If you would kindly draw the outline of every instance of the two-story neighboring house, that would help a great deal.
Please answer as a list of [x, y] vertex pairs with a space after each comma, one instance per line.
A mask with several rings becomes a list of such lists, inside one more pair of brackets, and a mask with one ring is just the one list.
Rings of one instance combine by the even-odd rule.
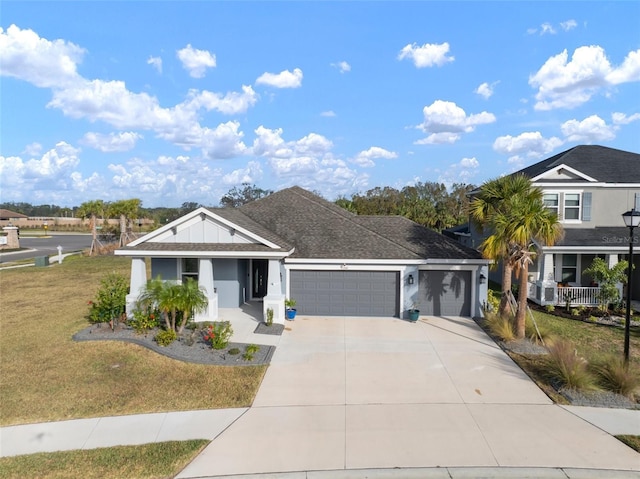
[[[532, 184], [542, 189], [545, 205], [556, 213], [565, 231], [564, 238], [553, 246], [540, 248], [535, 262], [529, 269], [529, 298], [540, 304], [564, 304], [568, 298], [572, 304], [593, 305], [597, 303], [598, 288], [584, 272], [596, 256], [603, 257], [610, 267], [622, 260], [628, 259], [629, 245], [629, 230], [624, 223], [622, 214], [634, 208], [640, 211], [640, 154], [600, 146], [582, 145], [570, 149], [516, 172], [525, 175], [531, 179]], [[477, 247], [482, 240], [472, 228], [465, 231], [451, 230], [461, 241], [469, 246]], [[632, 300], [640, 300], [640, 254], [634, 256]], [[636, 230], [634, 245], [640, 247], [640, 231]]]

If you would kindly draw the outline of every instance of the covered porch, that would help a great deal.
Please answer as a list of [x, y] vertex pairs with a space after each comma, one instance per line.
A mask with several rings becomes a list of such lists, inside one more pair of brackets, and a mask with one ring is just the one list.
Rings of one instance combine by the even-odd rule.
[[[528, 298], [539, 305], [568, 306], [572, 307], [581, 306], [593, 307], [599, 305], [600, 288], [585, 271], [589, 268], [595, 258], [599, 257], [605, 260], [610, 269], [620, 261], [627, 259], [627, 255], [609, 250], [607, 251], [589, 253], [565, 252], [543, 252], [539, 254], [536, 262], [530, 268], [528, 280]], [[636, 301], [640, 300], [640, 261], [634, 257], [635, 267], [633, 273], [634, 285], [631, 298]], [[620, 282], [617, 286], [621, 300], [626, 297], [626, 288]]]

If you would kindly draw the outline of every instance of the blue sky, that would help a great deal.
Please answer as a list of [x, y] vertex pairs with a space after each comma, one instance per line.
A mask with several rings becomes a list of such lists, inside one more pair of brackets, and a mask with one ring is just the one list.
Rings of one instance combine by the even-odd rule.
[[598, 144], [640, 153], [640, 2], [205, 2], [55, 2], [2, 2], [0, 14], [0, 200], [73, 206], [89, 200], [141, 199], [144, 207], [177, 206], [188, 200], [214, 207], [226, 191], [246, 181], [275, 191], [295, 184], [321, 193], [330, 199], [384, 185], [399, 188], [420, 181], [476, 184], [523, 167], [580, 144]]

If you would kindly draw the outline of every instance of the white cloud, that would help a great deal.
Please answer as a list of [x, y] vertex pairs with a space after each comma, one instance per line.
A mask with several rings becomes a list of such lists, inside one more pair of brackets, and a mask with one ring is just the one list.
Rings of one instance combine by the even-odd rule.
[[3, 192], [3, 198], [14, 201], [19, 200], [32, 202], [36, 200], [45, 199], [51, 196], [58, 198], [74, 188], [71, 179], [71, 175], [79, 164], [79, 149], [75, 148], [62, 140], [53, 148], [47, 151], [39, 158], [33, 158], [26, 160], [16, 156], [10, 157], [0, 156], [0, 188]]
[[149, 57], [148, 61], [147, 59], [147, 64], [151, 65], [155, 68], [157, 72], [161, 74], [162, 72], [162, 59], [159, 57]]
[[249, 108], [255, 105], [258, 99], [257, 95], [251, 86], [242, 85], [242, 93], [238, 92], [228, 92], [224, 95], [204, 90], [202, 91], [190, 90], [186, 101], [182, 105], [192, 112], [204, 107], [207, 111], [216, 110], [227, 115], [242, 113], [246, 112]]
[[325, 117], [336, 117], [336, 113], [334, 111], [330, 110], [326, 111], [324, 111], [320, 113], [320, 116]]
[[515, 137], [508, 135], [497, 138], [494, 142], [493, 149], [502, 154], [511, 155], [507, 161], [521, 166], [525, 159], [535, 159], [540, 158], [548, 154], [563, 144], [562, 140], [556, 137], [546, 138], [542, 137], [541, 132], [525, 132]]
[[24, 152], [26, 154], [29, 156], [37, 156], [41, 153], [42, 149], [42, 145], [41, 144], [37, 142], [33, 142], [25, 147]]
[[478, 174], [479, 162], [475, 157], [468, 158], [464, 157], [460, 162], [452, 164], [439, 176], [438, 181], [443, 183], [449, 187], [455, 183], [470, 183], [472, 178]]
[[338, 69], [341, 73], [343, 73], [351, 71], [351, 67], [349, 63], [345, 61], [343, 61], [336, 63], [332, 63], [331, 66]]
[[371, 167], [375, 166], [374, 159], [394, 159], [398, 157], [397, 153], [390, 151], [380, 147], [373, 146], [366, 150], [359, 152], [352, 160], [352, 162], [362, 167]]
[[285, 70], [277, 74], [269, 73], [265, 73], [256, 79], [256, 84], [262, 84], [278, 88], [298, 88], [302, 85], [303, 74], [302, 70], [296, 67], [293, 72]]
[[455, 58], [452, 56], [447, 56], [450, 48], [449, 44], [447, 42], [440, 44], [425, 44], [421, 46], [415, 43], [406, 45], [400, 52], [397, 57], [399, 61], [407, 58], [411, 59], [416, 67], [419, 68], [430, 67], [436, 65], [441, 66], [449, 62], [453, 62]]
[[262, 178], [263, 172], [262, 168], [259, 162], [255, 161], [250, 161], [245, 168], [237, 169], [223, 176], [222, 181], [228, 185], [236, 185], [246, 183], [254, 184]]
[[540, 27], [540, 35], [549, 34], [555, 34], [556, 32], [552, 25], [550, 23], [544, 22]]
[[82, 142], [83, 144], [103, 152], [122, 152], [132, 150], [135, 146], [137, 141], [143, 137], [139, 134], [134, 132], [127, 132], [111, 133], [107, 135], [93, 132], [89, 132], [84, 135]]
[[582, 121], [570, 120], [561, 125], [561, 130], [568, 142], [577, 142], [590, 144], [597, 142], [611, 140], [615, 137], [615, 127], [606, 125], [605, 121], [596, 115], [592, 115]]
[[560, 23], [560, 27], [565, 31], [569, 31], [577, 27], [577, 23], [575, 20], [571, 19]]
[[500, 82], [495, 82], [491, 84], [484, 82], [476, 88], [475, 93], [480, 95], [481, 96], [486, 99], [488, 99], [494, 94], [494, 90], [495, 86]]
[[212, 68], [216, 67], [216, 56], [205, 50], [194, 49], [189, 43], [185, 48], [177, 51], [177, 57], [182, 63], [184, 69], [188, 71], [190, 76], [194, 78], [204, 78], [207, 68]]
[[5, 32], [0, 26], [0, 75], [22, 79], [40, 88], [63, 88], [74, 84], [81, 79], [77, 72], [77, 64], [81, 62], [85, 50], [74, 44], [60, 39], [52, 41], [39, 37], [34, 31], [27, 29], [23, 30], [12, 24]]
[[533, 75], [529, 79], [529, 84], [537, 89], [535, 110], [549, 110], [557, 108], [572, 108], [587, 102], [600, 89], [609, 87], [613, 85], [640, 80], [640, 50], [633, 51], [628, 54], [620, 68], [613, 68], [600, 46], [584, 46], [576, 49], [573, 54], [571, 61], [568, 61], [568, 54], [567, 50], [548, 59], [542, 67]]
[[640, 113], [636, 113], [628, 116], [626, 114], [618, 112], [614, 112], [612, 115], [612, 120], [614, 124], [619, 125], [628, 124], [634, 121], [640, 120]]
[[493, 114], [486, 112], [467, 115], [465, 111], [452, 102], [437, 100], [431, 105], [424, 107], [423, 111], [425, 121], [417, 127], [429, 135], [427, 138], [417, 141], [416, 144], [428, 144], [453, 143], [461, 138], [462, 134], [474, 131], [476, 126], [495, 122], [496, 118]]

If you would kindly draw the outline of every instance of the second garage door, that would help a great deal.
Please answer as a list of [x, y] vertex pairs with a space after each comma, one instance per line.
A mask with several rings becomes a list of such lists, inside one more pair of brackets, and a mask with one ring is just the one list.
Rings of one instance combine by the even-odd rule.
[[382, 271], [291, 271], [290, 276], [291, 287], [290, 292], [291, 297], [297, 301], [298, 314], [309, 315], [352, 316], [397, 316], [398, 312], [399, 292], [399, 273]]
[[471, 271], [447, 271], [433, 270], [433, 271], [419, 271], [419, 296], [418, 307], [421, 315], [448, 316], [471, 316]]

